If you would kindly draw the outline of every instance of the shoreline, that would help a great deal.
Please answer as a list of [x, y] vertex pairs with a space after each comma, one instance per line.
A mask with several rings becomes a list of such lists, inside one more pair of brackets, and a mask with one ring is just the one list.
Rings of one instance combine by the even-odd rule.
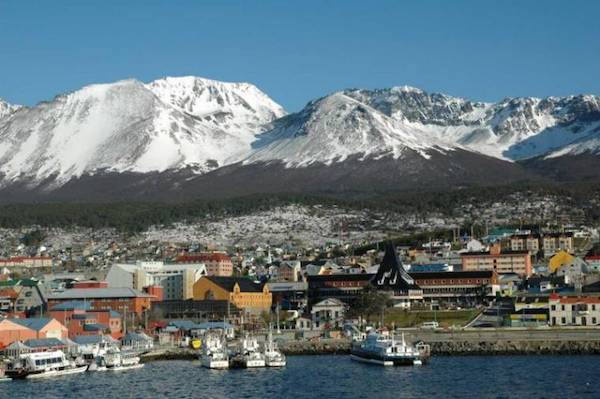
[[[457, 339], [450, 341], [423, 341], [431, 346], [431, 356], [486, 356], [509, 355], [531, 356], [546, 355], [600, 355], [600, 331], [596, 340], [589, 340], [494, 340], [489, 340]], [[280, 349], [287, 356], [349, 355], [352, 341], [344, 339], [334, 340], [306, 341], [291, 341], [280, 344]], [[199, 356], [199, 351], [188, 348], [161, 348], [141, 355], [142, 363], [164, 360], [197, 360]]]

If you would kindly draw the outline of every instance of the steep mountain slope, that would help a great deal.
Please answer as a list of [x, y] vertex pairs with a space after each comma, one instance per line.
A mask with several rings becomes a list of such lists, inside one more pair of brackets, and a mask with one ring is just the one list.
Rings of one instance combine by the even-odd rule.
[[[185, 112], [184, 101], [177, 101], [181, 81], [165, 79], [146, 85], [133, 79], [109, 84], [91, 85], [69, 94], [58, 96], [54, 100], [14, 113], [0, 123], [0, 174], [3, 185], [25, 182], [30, 186], [43, 183], [56, 188], [73, 178], [101, 172], [160, 172], [173, 169], [191, 168], [197, 173], [203, 173], [220, 166], [228, 160], [248, 151], [253, 135], [260, 131], [260, 127], [283, 113], [282, 108], [250, 85], [229, 84], [205, 80], [193, 81], [195, 89], [184, 99], [195, 106]], [[214, 111], [215, 107], [215, 101], [230, 112], [222, 118], [201, 113], [202, 104]], [[235, 111], [240, 109], [245, 110], [238, 119]], [[244, 101], [245, 96], [252, 96], [253, 102]], [[160, 97], [177, 104], [165, 103]], [[212, 93], [212, 97], [206, 98], [205, 92]]]
[[13, 113], [20, 108], [22, 108], [20, 106], [11, 104], [5, 101], [0, 98], [0, 123], [2, 123], [2, 119], [3, 119]]
[[401, 157], [404, 151], [411, 150], [426, 158], [428, 150], [448, 150], [454, 147], [449, 143], [437, 142], [424, 131], [406, 126], [403, 122], [392, 118], [373, 108], [343, 93], [336, 93], [309, 103], [301, 112], [287, 116], [273, 124], [273, 129], [258, 136], [258, 140], [252, 144], [254, 150], [251, 155], [244, 160], [246, 164], [261, 161], [279, 160], [290, 166], [304, 166], [314, 163], [329, 164], [342, 161], [353, 155], [360, 155], [361, 159], [382, 157], [389, 155], [396, 159]]
[[584, 139], [600, 127], [600, 97], [585, 95], [562, 97], [550, 97], [545, 99], [531, 98], [518, 98], [506, 99], [496, 103], [475, 102], [438, 93], [427, 93], [418, 89], [407, 87], [378, 90], [349, 90], [344, 93], [367, 104], [395, 119], [407, 122], [414, 128], [423, 130], [438, 138], [459, 144], [476, 151], [499, 158], [515, 160], [535, 157], [561, 148], [567, 145]]

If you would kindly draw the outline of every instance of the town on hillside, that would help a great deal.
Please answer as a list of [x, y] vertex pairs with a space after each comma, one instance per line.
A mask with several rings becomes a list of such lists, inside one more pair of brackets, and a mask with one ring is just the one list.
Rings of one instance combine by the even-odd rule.
[[[207, 248], [195, 243], [179, 244], [165, 243], [137, 253], [138, 260], [125, 255], [105, 267], [91, 267], [70, 248], [54, 248], [50, 252], [33, 233], [14, 251], [21, 254], [0, 258], [0, 352], [7, 358], [16, 354], [61, 350], [78, 353], [97, 349], [108, 342], [147, 352], [161, 348], [191, 348], [196, 340], [214, 331], [233, 337], [273, 330], [279, 342], [312, 342], [323, 340], [360, 340], [368, 330], [417, 332], [540, 329], [560, 331], [576, 328], [592, 328], [600, 325], [600, 250], [597, 230], [586, 228], [498, 228], [488, 228], [484, 236], [474, 237], [471, 232], [453, 228], [451, 240], [433, 239], [413, 246], [386, 240], [357, 248], [338, 244], [310, 248], [265, 244], [239, 248]], [[37, 253], [23, 256], [23, 249], [37, 247]], [[108, 249], [115, 253], [124, 253], [116, 242]]]

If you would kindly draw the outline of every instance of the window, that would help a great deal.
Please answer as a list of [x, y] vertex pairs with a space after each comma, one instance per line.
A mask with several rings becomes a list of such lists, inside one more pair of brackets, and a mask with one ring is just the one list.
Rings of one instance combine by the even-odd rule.
[[566, 319], [567, 318], [563, 317], [561, 319], [561, 324], [566, 324]]
[[556, 310], [556, 305], [552, 305], [551, 308], [551, 310], [554, 310], [552, 311]]

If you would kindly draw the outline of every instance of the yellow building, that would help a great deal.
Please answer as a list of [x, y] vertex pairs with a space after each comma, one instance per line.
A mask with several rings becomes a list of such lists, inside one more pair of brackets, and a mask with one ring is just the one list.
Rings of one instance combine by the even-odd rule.
[[561, 250], [554, 255], [550, 258], [548, 268], [551, 273], [555, 272], [560, 268], [566, 265], [570, 265], [574, 261], [575, 257], [564, 250]]
[[210, 276], [205, 276], [198, 280], [193, 287], [193, 298], [196, 300], [228, 300], [238, 308], [254, 312], [270, 310], [272, 302], [272, 295], [268, 288], [267, 284], [258, 284], [246, 278]]

